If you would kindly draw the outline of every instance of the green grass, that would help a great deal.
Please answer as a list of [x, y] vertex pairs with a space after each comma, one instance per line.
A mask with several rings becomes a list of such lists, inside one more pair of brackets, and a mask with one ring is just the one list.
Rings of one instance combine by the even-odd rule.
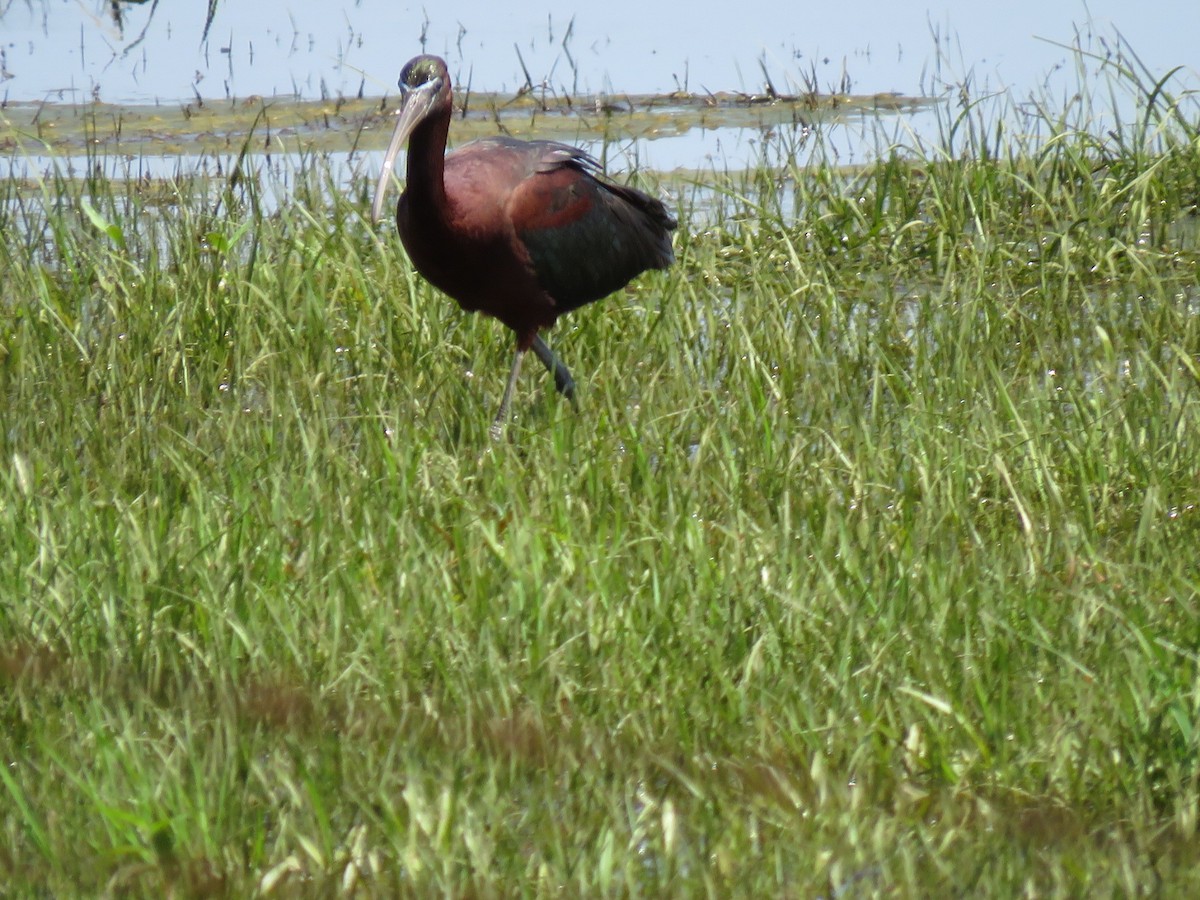
[[854, 172], [818, 164], [706, 178], [722, 203], [687, 185], [669, 185], [693, 218], [677, 237], [679, 264], [569, 318], [549, 337], [580, 381], [580, 413], [559, 400], [539, 366], [527, 366], [506, 441], [487, 438], [512, 346], [501, 325], [462, 313], [413, 274], [395, 238], [371, 235], [364, 195], [340, 196], [321, 158], [305, 158], [273, 213], [251, 163], [229, 182], [182, 179], [165, 192], [99, 178], [50, 182], [39, 198], [0, 186], [0, 864], [5, 895], [282, 896], [875, 896], [1194, 896], [1200, 780], [1200, 128], [1191, 96], [1173, 97], [1119, 59], [1098, 76], [1141, 99], [1137, 118], [1105, 133], [1087, 127], [1087, 105], [1032, 113], [1037, 139], [998, 129], [1012, 111], [970, 101], [948, 110], [938, 145], [900, 147]]

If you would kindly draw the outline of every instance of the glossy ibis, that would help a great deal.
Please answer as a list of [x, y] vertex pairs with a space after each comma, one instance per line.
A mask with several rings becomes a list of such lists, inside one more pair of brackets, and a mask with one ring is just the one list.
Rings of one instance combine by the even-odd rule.
[[467, 311], [481, 311], [498, 319], [516, 333], [516, 356], [490, 433], [501, 436], [524, 353], [531, 348], [554, 376], [556, 389], [574, 403], [574, 383], [568, 370], [538, 335], [561, 315], [618, 290], [644, 270], [667, 268], [674, 260], [670, 233], [678, 224], [661, 202], [639, 191], [604, 180], [598, 162], [583, 151], [562, 143], [493, 137], [472, 142], [448, 154], [445, 150], [452, 110], [451, 80], [444, 60], [434, 56], [418, 56], [404, 65], [398, 82], [404, 102], [381, 171], [372, 207], [372, 221], [378, 223], [395, 158], [408, 140], [407, 179], [395, 213], [400, 238], [417, 271]]

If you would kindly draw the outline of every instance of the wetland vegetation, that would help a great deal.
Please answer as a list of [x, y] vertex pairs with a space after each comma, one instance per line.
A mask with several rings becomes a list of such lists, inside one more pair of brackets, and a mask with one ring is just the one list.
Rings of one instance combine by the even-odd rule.
[[512, 339], [498, 323], [465, 315], [413, 273], [391, 230], [368, 227], [368, 178], [345, 193], [318, 152], [296, 157], [284, 198], [269, 198], [252, 145], [218, 176], [121, 182], [97, 170], [0, 187], [0, 874], [13, 895], [278, 896], [1073, 896], [1196, 895], [1200, 765], [1200, 126], [1196, 97], [1146, 73], [1134, 57], [1079, 54], [1079, 91], [1061, 99], [953, 96], [939, 110], [939, 138], [898, 143], [859, 169], [832, 164], [821, 131], [781, 130], [796, 141], [783, 165], [688, 175], [635, 173], [681, 206], [676, 265], [566, 319], [547, 339], [568, 354], [581, 391], [577, 414], [531, 366], [504, 443], [488, 440], [489, 413], [503, 386]]

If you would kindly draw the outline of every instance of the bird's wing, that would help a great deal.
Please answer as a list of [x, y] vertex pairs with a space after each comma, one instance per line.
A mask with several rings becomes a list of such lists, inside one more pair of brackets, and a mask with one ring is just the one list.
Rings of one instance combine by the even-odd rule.
[[536, 172], [550, 172], [562, 166], [572, 166], [589, 174], [598, 174], [602, 172], [601, 164], [592, 156], [579, 148], [559, 142], [547, 141], [533, 141], [527, 143], [538, 150], [535, 168]]
[[531, 174], [514, 187], [507, 204], [510, 221], [527, 250], [539, 282], [563, 312], [605, 296], [624, 286], [637, 274], [649, 268], [663, 268], [672, 261], [669, 231], [676, 225], [661, 203], [638, 191], [599, 180], [599, 163], [580, 149], [554, 142], [530, 142]]

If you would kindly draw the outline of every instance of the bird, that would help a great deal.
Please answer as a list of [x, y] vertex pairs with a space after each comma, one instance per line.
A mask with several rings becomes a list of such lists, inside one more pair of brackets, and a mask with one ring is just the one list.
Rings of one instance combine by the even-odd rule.
[[619, 290], [644, 271], [667, 268], [675, 261], [671, 236], [678, 223], [663, 202], [636, 189], [609, 181], [597, 160], [579, 148], [548, 140], [521, 140], [501, 135], [479, 139], [446, 153], [452, 109], [452, 83], [444, 59], [421, 54], [404, 65], [398, 82], [403, 101], [378, 179], [370, 216], [373, 226], [379, 222], [397, 155], [408, 141], [406, 180], [394, 216], [403, 247], [418, 273], [469, 312], [479, 311], [500, 321], [515, 333], [516, 353], [490, 434], [498, 440], [503, 434], [524, 354], [531, 349], [554, 377], [556, 390], [575, 405], [575, 383], [569, 371], [540, 336], [562, 315]]

